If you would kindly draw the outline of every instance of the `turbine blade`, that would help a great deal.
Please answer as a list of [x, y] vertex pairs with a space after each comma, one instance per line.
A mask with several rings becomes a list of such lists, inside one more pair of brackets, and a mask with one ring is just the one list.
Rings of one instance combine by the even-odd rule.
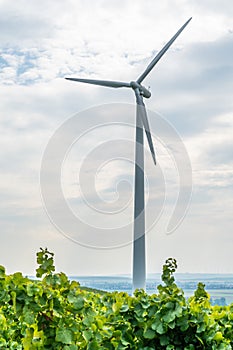
[[176, 39], [181, 33], [191, 20], [193, 18], [191, 17], [178, 31], [170, 40], [162, 49], [154, 58], [150, 63], [142, 74], [141, 74], [137, 80], [137, 84], [138, 82], [140, 84], [150, 72], [156, 64], [161, 58], [169, 48]]
[[143, 102], [142, 100], [140, 104], [137, 103], [137, 113], [139, 113], [140, 117], [141, 117], [144, 128], [146, 133], [147, 139], [152, 156], [155, 166], [156, 164], [156, 158], [153, 144], [150, 130], [149, 123], [145, 106]]
[[65, 79], [73, 81], [77, 81], [78, 82], [91, 84], [98, 85], [102, 86], [115, 88], [126, 87], [131, 87], [129, 83], [115, 81], [97, 80], [89, 79], [71, 78], [65, 78]]

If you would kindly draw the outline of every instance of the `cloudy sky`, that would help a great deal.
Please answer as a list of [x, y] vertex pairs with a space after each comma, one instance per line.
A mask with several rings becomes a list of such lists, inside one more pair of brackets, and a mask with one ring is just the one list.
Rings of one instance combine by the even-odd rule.
[[[120, 2], [115, 0], [77, 1], [73, 0], [51, 1], [19, 0], [15, 2], [0, 0], [0, 127], [1, 131], [0, 146], [0, 187], [1, 203], [0, 264], [4, 265], [9, 273], [19, 270], [27, 274], [35, 274], [35, 255], [40, 247], [46, 247], [55, 253], [57, 270], [76, 275], [131, 273], [132, 247], [129, 237], [131, 230], [127, 231], [127, 239], [118, 236], [114, 244], [109, 239], [109, 249], [99, 249], [101, 244], [87, 242], [92, 228], [104, 228], [107, 235], [109, 228], [125, 226], [132, 219], [133, 149], [133, 129], [130, 125], [124, 127], [124, 113], [128, 110], [124, 103], [134, 104], [133, 94], [126, 89], [113, 90], [65, 81], [64, 77], [71, 76], [128, 81], [137, 78], [154, 56], [188, 18], [193, 17], [190, 23], [156, 67], [145, 80], [145, 85], [150, 87], [153, 96], [147, 102], [158, 159], [158, 169], [153, 178], [153, 165], [148, 153], [146, 159], [148, 186], [148, 219], [155, 213], [156, 222], [147, 235], [147, 260], [148, 272], [159, 272], [166, 257], [174, 257], [178, 260], [179, 272], [233, 272], [232, 263], [233, 239], [232, 235], [233, 187], [233, 62], [233, 8], [231, 0], [178, 0], [152, 1], [128, 0]], [[56, 222], [52, 224], [41, 197], [40, 171], [44, 153], [56, 130], [74, 117], [81, 123], [71, 136], [83, 134], [81, 138], [68, 147], [59, 176], [64, 197], [73, 212], [86, 224], [85, 228], [77, 226], [78, 236], [74, 239], [69, 232], [60, 232]], [[182, 169], [182, 161], [172, 169], [166, 147], [156, 129], [156, 115], [162, 116], [181, 139], [191, 161], [193, 193], [189, 209], [181, 225], [171, 234], [166, 234], [166, 227], [177, 197], [177, 167]], [[102, 127], [112, 103], [117, 104], [117, 112], [122, 111], [119, 124]], [[129, 115], [133, 111], [131, 106], [125, 122], [134, 121]], [[114, 113], [108, 123], [115, 121]], [[80, 169], [82, 178], [78, 179], [77, 174]], [[84, 207], [88, 198], [88, 210]], [[102, 204], [95, 205], [101, 198]]]

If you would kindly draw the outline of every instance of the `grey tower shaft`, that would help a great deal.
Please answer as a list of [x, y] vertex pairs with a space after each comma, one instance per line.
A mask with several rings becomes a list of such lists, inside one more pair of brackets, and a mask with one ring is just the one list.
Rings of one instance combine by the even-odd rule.
[[141, 96], [138, 88], [135, 91], [137, 105], [136, 122], [136, 134], [135, 157], [135, 178], [134, 205], [134, 225], [133, 258], [133, 291], [138, 288], [142, 288], [145, 289], [146, 285], [146, 263], [145, 240], [145, 221], [144, 198], [144, 141], [142, 117], [141, 115], [143, 111], [144, 105], [142, 96]]

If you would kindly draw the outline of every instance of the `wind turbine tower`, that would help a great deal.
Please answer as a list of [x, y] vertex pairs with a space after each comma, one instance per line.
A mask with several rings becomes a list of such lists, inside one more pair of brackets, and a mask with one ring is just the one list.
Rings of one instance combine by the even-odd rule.
[[126, 82], [103, 80], [84, 79], [78, 78], [66, 78], [66, 79], [79, 82], [114, 88], [120, 88], [122, 87], [131, 88], [134, 92], [136, 99], [136, 134], [135, 157], [135, 172], [134, 195], [134, 213], [133, 260], [133, 290], [139, 288], [146, 289], [146, 255], [145, 232], [145, 216], [144, 183], [144, 129], [145, 131], [154, 164], [156, 165], [156, 159], [148, 120], [145, 106], [143, 98], [151, 98], [151, 92], [142, 85], [141, 85], [143, 81], [172, 44], [192, 19], [191, 17], [177, 32], [153, 59], [142, 74], [138, 78], [136, 81]]

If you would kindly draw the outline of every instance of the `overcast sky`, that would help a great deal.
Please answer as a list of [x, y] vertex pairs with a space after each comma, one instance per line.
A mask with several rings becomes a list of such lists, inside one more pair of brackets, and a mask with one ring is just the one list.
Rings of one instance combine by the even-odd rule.
[[[122, 114], [118, 126], [87, 133], [68, 152], [64, 161], [61, 180], [64, 196], [74, 212], [81, 215], [88, 224], [80, 236], [80, 244], [64, 236], [50, 220], [44, 207], [41, 196], [40, 175], [41, 163], [46, 147], [56, 130], [73, 116], [81, 114], [80, 132], [92, 127], [92, 121], [101, 124], [108, 111], [107, 104], [117, 103], [120, 111], [122, 103], [134, 103], [133, 92], [123, 89], [116, 90], [65, 81], [66, 76], [129, 81], [137, 78], [154, 56], [188, 18], [193, 17], [191, 22], [151, 73], [145, 80], [145, 86], [150, 86], [152, 97], [146, 101], [149, 113], [158, 160], [158, 170], [156, 174], [146, 145], [146, 156], [147, 177], [151, 183], [147, 195], [152, 201], [148, 207], [147, 218], [153, 218], [154, 211], [157, 222], [147, 235], [147, 260], [148, 272], [159, 272], [166, 257], [173, 257], [178, 260], [179, 272], [200, 272], [233, 273], [232, 255], [233, 247], [233, 140], [233, 8], [231, 0], [178, 0], [174, 1], [128, 0], [119, 2], [115, 0], [77, 1], [73, 0], [51, 1], [19, 0], [15, 2], [0, 0], [0, 133], [0, 186], [1, 204], [0, 263], [11, 273], [19, 270], [26, 274], [34, 274], [36, 266], [35, 255], [40, 247], [46, 247], [55, 253], [57, 270], [71, 275], [83, 275], [131, 273], [132, 255], [132, 244], [115, 249], [92, 249], [84, 246], [88, 235], [88, 225], [99, 228], [103, 223], [106, 228], [130, 221], [132, 216], [133, 156], [133, 127], [123, 125], [124, 119]], [[186, 149], [192, 166], [193, 192], [189, 210], [180, 226], [170, 235], [166, 234], [167, 219], [174, 208], [177, 191], [175, 180], [178, 172], [169, 168], [169, 158], [157, 132], [153, 113], [158, 112], [181, 138]], [[103, 205], [92, 212], [85, 211], [81, 192], [86, 192], [90, 206], [97, 201], [86, 176], [81, 189], [76, 177], [78, 168], [90, 154], [96, 165], [84, 162], [86, 174], [93, 174], [94, 183]], [[121, 192], [121, 204], [127, 207], [122, 216], [103, 214], [98, 218], [98, 210], [117, 211], [119, 203], [116, 199]], [[124, 139], [124, 144], [129, 141], [129, 148], [118, 145], [112, 148], [104, 146], [105, 141], [114, 143]], [[127, 115], [126, 122], [135, 121]], [[161, 207], [164, 212], [158, 217]], [[115, 192], [119, 180], [121, 185]], [[90, 108], [94, 110], [81, 113]], [[102, 106], [100, 110], [94, 106]]]

